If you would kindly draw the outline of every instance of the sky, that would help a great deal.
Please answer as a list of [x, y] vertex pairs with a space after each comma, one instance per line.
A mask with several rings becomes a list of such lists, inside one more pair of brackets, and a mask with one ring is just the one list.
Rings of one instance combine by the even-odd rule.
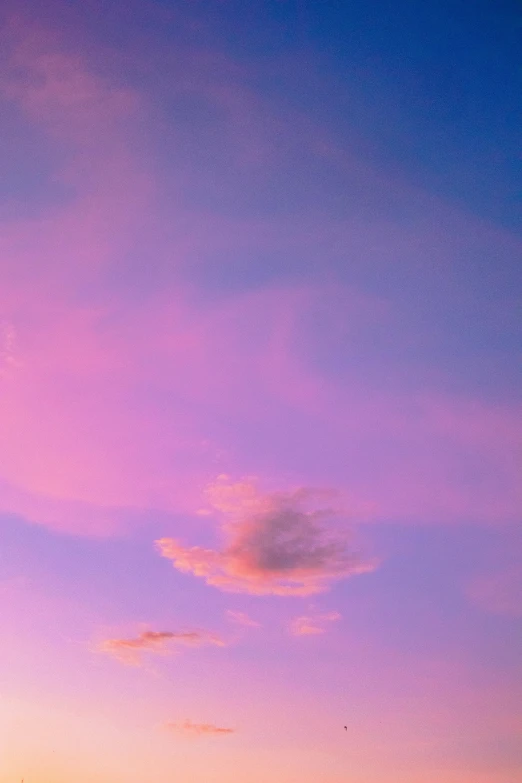
[[126, 0], [4, 0], [0, 14], [0, 770], [0, 783], [139, 783], [154, 778], [186, 783], [513, 783], [522, 780], [522, 678], [521, 379], [522, 7], [516, 0], [374, 0]]

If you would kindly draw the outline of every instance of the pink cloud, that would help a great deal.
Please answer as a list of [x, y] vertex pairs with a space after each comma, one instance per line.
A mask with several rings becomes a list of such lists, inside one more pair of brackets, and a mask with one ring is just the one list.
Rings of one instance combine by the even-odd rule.
[[227, 617], [233, 622], [241, 626], [248, 627], [253, 627], [257, 628], [262, 627], [260, 623], [254, 620], [247, 614], [243, 612], [231, 610], [227, 610], [226, 613]]
[[231, 728], [220, 727], [214, 724], [206, 724], [194, 723], [188, 719], [181, 723], [169, 723], [165, 725], [167, 729], [176, 733], [190, 737], [215, 736], [223, 736], [232, 734], [235, 730]]
[[87, 70], [81, 56], [59, 49], [55, 36], [50, 35], [48, 30], [21, 19], [12, 17], [9, 25], [4, 31], [4, 43], [10, 55], [8, 66], [0, 83], [5, 96], [20, 103], [24, 109], [34, 120], [43, 122], [60, 138], [69, 137], [77, 144], [87, 147], [98, 148], [103, 141], [98, 137], [101, 129], [105, 134], [113, 127], [126, 121], [137, 107], [137, 94], [127, 89], [113, 87]]
[[[3, 407], [0, 416], [0, 476], [13, 488], [3, 507], [60, 528], [86, 532], [117, 527], [113, 511], [125, 507], [194, 512], [202, 487], [219, 468], [243, 470], [246, 465], [259, 473], [284, 473], [290, 463], [298, 481], [337, 483], [352, 494], [365, 517], [444, 521], [465, 518], [488, 522], [512, 518], [517, 508], [516, 460], [518, 431], [516, 410], [438, 396], [424, 397], [359, 388], [356, 378], [343, 385], [310, 369], [305, 360], [296, 356], [295, 345], [307, 332], [299, 318], [323, 294], [319, 288], [312, 296], [290, 290], [267, 290], [230, 300], [205, 312], [187, 300], [182, 290], [174, 289], [141, 309], [73, 309], [60, 302], [47, 311], [35, 305], [30, 325], [19, 307], [9, 314], [12, 327], [9, 347], [5, 341], [2, 365]], [[258, 443], [255, 455], [249, 445], [249, 429], [264, 417], [271, 425], [272, 442]], [[151, 390], [170, 402], [162, 408], [140, 391], [146, 376]], [[479, 480], [465, 483], [458, 477], [472, 459]], [[329, 455], [331, 478], [324, 472], [320, 452]], [[221, 434], [213, 447], [208, 447], [216, 427]], [[25, 305], [39, 301], [25, 291]], [[280, 457], [293, 442], [293, 455]], [[70, 504], [83, 505], [77, 517]], [[231, 453], [225, 461], [218, 454]]]
[[329, 624], [340, 620], [341, 616], [339, 612], [334, 611], [321, 614], [316, 613], [297, 617], [290, 623], [289, 629], [291, 634], [295, 636], [316, 635], [325, 633]]
[[364, 560], [351, 550], [349, 532], [336, 521], [342, 513], [325, 504], [336, 499], [329, 493], [305, 489], [284, 493], [260, 494], [252, 480], [232, 484], [225, 475], [209, 487], [208, 495], [213, 506], [224, 515], [223, 532], [226, 538], [226, 546], [220, 551], [198, 547], [185, 547], [173, 539], [165, 538], [156, 542], [161, 555], [171, 560], [176, 569], [204, 579], [206, 583], [227, 592], [247, 593], [255, 595], [305, 596], [325, 591], [333, 581], [374, 570], [376, 564]]
[[143, 653], [149, 653], [163, 655], [170, 655], [180, 647], [225, 646], [225, 643], [218, 635], [205, 630], [189, 630], [187, 631], [165, 632], [145, 631], [133, 638], [113, 638], [102, 641], [97, 647], [98, 651], [108, 654], [123, 663], [136, 666], [140, 665]]
[[[53, 33], [21, 19], [13, 19], [3, 33], [4, 50], [7, 55], [5, 68], [0, 74], [0, 98], [18, 106], [28, 121], [44, 135], [55, 139], [62, 154], [61, 167], [54, 175], [57, 181], [69, 186], [71, 193], [69, 201], [59, 208], [51, 204], [42, 206], [43, 216], [31, 221], [14, 221], [3, 230], [2, 261], [9, 264], [13, 285], [22, 284], [25, 291], [31, 290], [31, 283], [43, 281], [43, 287], [37, 288], [42, 302], [44, 294], [50, 294], [49, 284], [60, 278], [60, 293], [65, 294], [69, 286], [92, 280], [101, 267], [131, 247], [149, 209], [153, 192], [152, 179], [140, 160], [130, 130], [137, 125], [140, 111], [138, 93], [112, 85], [92, 72], [82, 57], [61, 49]], [[32, 278], [26, 279], [29, 262]]]

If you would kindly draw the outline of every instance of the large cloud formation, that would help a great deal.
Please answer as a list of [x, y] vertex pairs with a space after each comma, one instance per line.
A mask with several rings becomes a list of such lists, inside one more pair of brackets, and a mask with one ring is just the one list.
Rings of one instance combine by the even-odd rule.
[[[462, 361], [454, 362], [444, 352], [459, 330], [475, 324], [474, 346], [516, 328], [509, 293], [496, 289], [479, 328], [475, 315], [482, 288], [455, 273], [457, 259], [488, 255], [504, 266], [521, 253], [519, 239], [427, 199], [338, 147], [328, 128], [257, 94], [232, 61], [187, 52], [170, 60], [147, 48], [130, 56], [153, 81], [125, 79], [105, 51], [61, 35], [48, 10], [39, 24], [18, 2], [16, 15], [0, 29], [0, 132], [15, 175], [8, 174], [0, 216], [0, 510], [73, 534], [109, 535], [132, 523], [136, 512], [185, 513], [194, 506], [201, 485], [215, 469], [237, 471], [246, 463], [258, 471], [292, 469], [308, 481], [322, 481], [325, 474], [368, 506], [371, 514], [387, 521], [503, 523], [520, 519], [520, 411], [509, 392], [493, 398], [477, 380], [477, 350], [463, 348]], [[294, 167], [299, 156], [308, 162], [296, 174], [306, 184], [311, 170], [333, 166], [349, 191], [366, 193], [342, 219], [324, 209], [321, 197], [288, 211], [295, 185], [287, 193], [279, 168]], [[223, 209], [223, 194], [211, 183], [226, 182], [228, 204], [241, 203], [246, 177], [255, 172], [282, 186], [280, 207]], [[210, 155], [187, 155], [186, 144], [155, 145], [163, 121], [178, 142], [192, 124]], [[199, 108], [178, 124], [168, 106], [187, 99], [217, 121], [202, 122]], [[238, 285], [238, 263], [252, 257], [253, 281]], [[264, 257], [279, 259], [272, 273], [252, 285]], [[301, 261], [315, 268], [320, 257], [322, 274], [303, 280]], [[429, 313], [407, 306], [418, 295], [431, 304]], [[347, 252], [354, 261], [353, 277], [338, 266]], [[385, 295], [372, 281], [391, 274]], [[448, 311], [460, 320], [444, 323], [435, 314]], [[396, 219], [390, 220], [388, 194], [397, 204]], [[512, 365], [509, 352], [493, 354]], [[394, 285], [396, 264], [404, 283]], [[503, 378], [502, 363], [492, 377]], [[218, 166], [209, 177], [209, 159]], [[166, 77], [153, 79], [154, 67]]]
[[165, 655], [174, 652], [176, 647], [183, 646], [199, 647], [209, 645], [224, 646], [225, 642], [217, 635], [206, 630], [174, 631], [144, 631], [134, 638], [114, 638], [105, 640], [98, 645], [98, 650], [114, 657], [124, 663], [137, 666], [141, 663], [142, 654], [146, 652]]
[[207, 489], [210, 505], [224, 516], [222, 528], [226, 544], [221, 551], [194, 546], [186, 547], [174, 538], [163, 538], [156, 542], [161, 555], [171, 560], [178, 570], [203, 578], [206, 583], [225, 591], [258, 595], [305, 596], [325, 591], [332, 581], [373, 570], [375, 564], [362, 559], [352, 551], [345, 516], [337, 509], [324, 505], [327, 500], [332, 501], [333, 493], [304, 488], [285, 493], [260, 494], [253, 479], [231, 484], [225, 475]]

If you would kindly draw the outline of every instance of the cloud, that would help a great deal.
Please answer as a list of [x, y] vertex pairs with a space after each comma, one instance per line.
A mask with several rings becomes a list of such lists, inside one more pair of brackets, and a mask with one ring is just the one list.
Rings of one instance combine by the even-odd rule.
[[292, 635], [298, 636], [322, 634], [326, 632], [328, 624], [337, 621], [342, 618], [339, 612], [333, 611], [328, 613], [296, 617], [290, 624], [289, 630]]
[[102, 653], [106, 653], [124, 663], [131, 665], [140, 665], [143, 652], [164, 655], [172, 654], [179, 646], [199, 647], [211, 645], [220, 646], [225, 646], [225, 642], [216, 634], [203, 630], [191, 630], [189, 631], [167, 632], [145, 631], [134, 638], [114, 638], [105, 640], [99, 644], [97, 649]]
[[227, 610], [226, 613], [227, 617], [233, 622], [246, 627], [261, 627], [261, 624], [251, 618], [245, 613], [231, 610]]
[[[432, 344], [432, 319], [415, 317], [402, 302], [429, 290], [432, 307], [449, 307], [468, 323], [468, 292], [452, 291], [453, 259], [480, 253], [507, 260], [520, 252], [519, 243], [452, 215], [450, 221], [431, 206], [406, 224], [376, 207], [370, 216], [349, 210], [343, 219], [328, 215], [320, 196], [305, 211], [272, 209], [265, 215], [243, 203], [244, 179], [231, 164], [235, 142], [208, 126], [209, 156], [219, 158], [222, 141], [233, 202], [222, 201], [221, 185], [214, 206], [206, 184], [224, 179], [207, 173], [208, 158], [187, 158], [185, 145], [154, 149], [163, 106], [171, 106], [173, 88], [224, 107], [229, 135], [243, 145], [240, 158], [262, 159], [261, 174], [278, 178], [279, 165], [256, 149], [278, 149], [284, 166], [294, 162], [294, 146], [314, 152], [319, 130], [303, 118], [298, 135], [293, 114], [278, 117], [277, 107], [231, 85], [241, 78], [232, 63], [226, 68], [198, 52], [174, 65], [155, 49], [143, 48], [144, 73], [161, 67], [168, 93], [143, 92], [143, 81], [125, 86], [104, 55], [100, 70], [97, 48], [76, 46], [46, 12], [48, 30], [21, 15], [1, 32], [0, 93], [2, 123], [12, 123], [14, 147], [31, 161], [38, 146], [45, 175], [24, 176], [29, 197], [2, 202], [0, 241], [0, 508], [56, 529], [81, 534], [114, 534], [136, 512], [186, 513], [195, 509], [202, 484], [218, 470], [286, 471], [288, 464], [308, 484], [329, 480], [375, 508], [379, 520], [496, 523], [518, 519], [520, 505], [518, 408], [484, 399], [480, 385], [457, 397], [443, 389], [467, 386], [454, 380], [474, 356], [473, 351], [447, 375], [438, 348], [415, 366], [406, 361], [402, 346]], [[363, 277], [360, 290], [338, 280], [335, 270], [347, 252], [356, 266], [363, 260], [373, 281], [398, 265], [405, 285], [388, 285], [386, 302]], [[238, 263], [244, 257], [280, 259], [279, 272], [265, 284], [239, 286]], [[301, 264], [314, 268], [318, 257], [333, 275], [334, 284], [302, 280]], [[514, 310], [502, 296], [485, 315], [496, 331]], [[391, 192], [399, 205], [415, 201], [379, 176], [369, 188], [376, 195]], [[221, 552], [217, 570], [223, 576], [242, 559]], [[332, 152], [335, 169], [351, 187], [340, 149]], [[169, 112], [166, 137], [179, 140], [178, 127]], [[459, 330], [440, 331], [442, 347]], [[212, 449], [200, 446], [217, 432], [219, 441]], [[360, 166], [356, 182], [371, 182]], [[308, 183], [304, 168], [297, 177]]]
[[231, 728], [220, 727], [214, 724], [202, 724], [194, 723], [187, 719], [182, 723], [170, 723], [166, 724], [166, 728], [174, 732], [192, 737], [211, 736], [220, 736], [229, 735], [235, 732], [235, 730]]
[[334, 500], [334, 493], [304, 488], [291, 492], [259, 493], [254, 479], [232, 484], [226, 475], [221, 477], [208, 488], [207, 495], [212, 506], [224, 516], [222, 531], [226, 539], [226, 546], [220, 551], [198, 547], [185, 547], [175, 539], [163, 538], [156, 542], [161, 555], [171, 560], [178, 570], [203, 578], [207, 583], [224, 591], [257, 595], [304, 596], [325, 591], [332, 581], [373, 570], [376, 564], [362, 559], [352, 551], [346, 525], [346, 514], [323, 504], [327, 500]]
[[81, 56], [60, 47], [58, 38], [45, 27], [20, 16], [10, 20], [3, 30], [2, 44], [7, 56], [0, 78], [0, 92], [6, 98], [18, 103], [34, 121], [45, 124], [50, 131], [62, 139], [66, 138], [91, 149], [100, 147], [100, 131], [107, 135], [116, 129], [121, 132], [129, 118], [135, 114], [139, 101], [138, 94], [133, 90], [114, 86], [106, 82], [87, 67]]

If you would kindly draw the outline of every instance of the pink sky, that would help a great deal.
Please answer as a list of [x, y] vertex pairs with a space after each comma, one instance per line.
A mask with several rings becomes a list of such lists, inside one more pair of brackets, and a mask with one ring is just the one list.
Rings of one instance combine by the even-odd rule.
[[[0, 613], [5, 634], [0, 659], [4, 685], [0, 710], [0, 783], [140, 782], [151, 775], [194, 783], [513, 783], [522, 774], [520, 700], [521, 444], [519, 387], [515, 381], [517, 293], [509, 282], [522, 248], [516, 229], [420, 182], [409, 162], [385, 165], [360, 143], [361, 125], [338, 126], [332, 113], [319, 117], [311, 94], [332, 77], [317, 50], [285, 50], [268, 62], [259, 54], [239, 55], [219, 25], [240, 25], [228, 3], [138, 3], [119, 7], [121, 27], [95, 7], [33, 1], [3, 17], [0, 68], [5, 189], [0, 192], [0, 521], [6, 532], [0, 575]], [[300, 64], [308, 51], [310, 96], [299, 106]], [[328, 97], [329, 111], [355, 95]]]

